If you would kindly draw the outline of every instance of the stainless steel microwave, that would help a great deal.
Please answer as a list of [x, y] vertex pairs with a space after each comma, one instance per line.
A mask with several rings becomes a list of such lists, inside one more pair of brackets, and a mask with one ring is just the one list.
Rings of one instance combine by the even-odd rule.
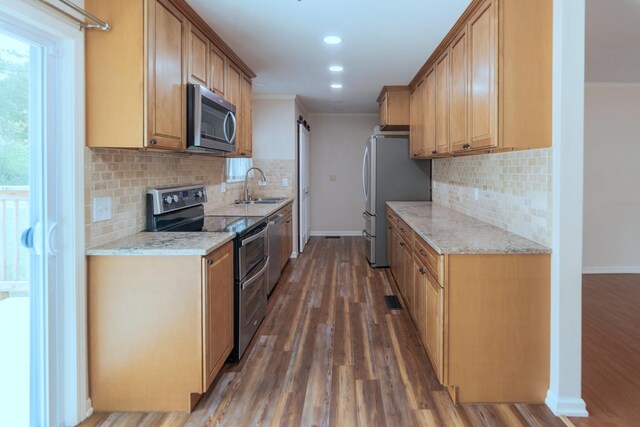
[[235, 151], [235, 142], [237, 125], [236, 116], [236, 107], [223, 98], [199, 84], [187, 84], [187, 148], [191, 151], [205, 151], [230, 152]]

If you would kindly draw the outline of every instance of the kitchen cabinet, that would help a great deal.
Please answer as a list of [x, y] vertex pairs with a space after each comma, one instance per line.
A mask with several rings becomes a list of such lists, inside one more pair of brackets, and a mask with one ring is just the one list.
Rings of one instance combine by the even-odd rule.
[[426, 85], [424, 77], [418, 83], [414, 91], [410, 95], [410, 152], [412, 158], [426, 158], [428, 153], [426, 145], [425, 132], [425, 125], [426, 113], [425, 109], [426, 105]]
[[194, 26], [190, 24], [189, 27], [189, 33], [188, 48], [189, 46], [188, 63], [189, 69], [188, 78], [190, 83], [202, 85], [204, 87], [209, 87], [209, 53], [210, 51], [209, 42], [206, 36]]
[[88, 257], [88, 298], [89, 381], [93, 408], [97, 411], [190, 412], [213, 381], [232, 350], [233, 342], [233, 242], [228, 242], [207, 256], [145, 256], [111, 255]]
[[[183, 151], [187, 144], [186, 120], [187, 95], [186, 84], [190, 82], [209, 86], [223, 86], [218, 68], [220, 57], [209, 58], [212, 51], [224, 54], [225, 67], [232, 62], [249, 80], [255, 75], [183, 0], [85, 0], [85, 9], [98, 16], [107, 16], [113, 28], [108, 32], [88, 32], [85, 36], [86, 130], [86, 146], [99, 147]], [[108, 52], [119, 52], [115, 56]]]
[[450, 84], [450, 68], [449, 70], [450, 60], [449, 51], [445, 50], [435, 63], [435, 146], [436, 153], [443, 154], [449, 152], [449, 130]]
[[549, 254], [440, 254], [389, 208], [387, 212], [387, 234], [391, 241], [391, 271], [405, 306], [415, 324], [424, 347], [438, 379], [446, 387], [455, 403], [489, 402], [543, 402], [547, 392], [549, 371], [550, 259]]
[[212, 44], [210, 52], [210, 84], [209, 82], [210, 89], [220, 96], [225, 97], [225, 92], [226, 72], [228, 65], [226, 56], [216, 47]]
[[244, 76], [241, 70], [231, 64], [227, 67], [226, 94], [226, 99], [236, 106], [237, 131], [236, 136], [236, 148], [235, 152], [230, 154], [231, 157], [251, 157], [252, 153], [252, 86], [251, 81], [248, 77]]
[[[432, 157], [440, 157], [447, 154], [460, 155], [551, 147], [552, 19], [552, 0], [509, 1], [505, 0], [473, 0], [457, 22], [416, 75], [408, 87], [415, 91], [429, 69], [436, 68], [436, 154]], [[430, 118], [427, 106], [427, 120]]]
[[234, 328], [233, 322], [234, 312], [233, 268], [234, 264], [232, 244], [228, 244], [221, 249], [205, 257], [203, 261], [203, 282], [204, 286], [203, 305], [204, 324], [203, 331], [204, 354], [203, 385], [204, 390], [208, 389], [223, 365], [233, 348]]
[[377, 100], [379, 104], [379, 109], [380, 129], [390, 131], [409, 130], [410, 124], [410, 92], [408, 86], [384, 86]]
[[283, 213], [284, 217], [281, 223], [281, 234], [282, 238], [281, 251], [281, 270], [285, 267], [291, 256], [293, 247], [293, 232], [292, 209], [292, 204], [290, 204], [280, 210]]
[[467, 33], [465, 26], [452, 42], [450, 48], [450, 73], [451, 77], [450, 88], [450, 103], [449, 142], [452, 151], [458, 151], [463, 149], [468, 139], [467, 133], [468, 119], [468, 105], [467, 103], [469, 88], [467, 53]]

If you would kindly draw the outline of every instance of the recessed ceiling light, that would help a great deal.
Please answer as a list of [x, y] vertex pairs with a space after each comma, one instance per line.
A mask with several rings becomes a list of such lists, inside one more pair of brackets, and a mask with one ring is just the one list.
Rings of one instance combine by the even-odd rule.
[[343, 71], [343, 67], [339, 65], [334, 65], [329, 67], [329, 70], [333, 72], [339, 72]]
[[340, 37], [336, 36], [328, 36], [324, 38], [324, 42], [327, 44], [336, 45], [336, 44], [340, 44], [342, 41], [342, 39]]
[[335, 84], [331, 84], [331, 88], [335, 89], [339, 89], [343, 88], [343, 85], [342, 84], [334, 83]]

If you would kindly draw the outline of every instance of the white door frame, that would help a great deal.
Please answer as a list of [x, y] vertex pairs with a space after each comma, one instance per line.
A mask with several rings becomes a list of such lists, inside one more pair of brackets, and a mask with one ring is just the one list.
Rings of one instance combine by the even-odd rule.
[[[53, 47], [48, 49], [48, 63], [56, 65], [52, 83], [57, 94], [47, 105], [55, 111], [53, 122], [57, 125], [47, 137], [55, 139], [56, 157], [54, 161], [60, 173], [58, 177], [58, 188], [47, 196], [56, 200], [61, 216], [56, 235], [65, 238], [58, 239], [56, 248], [63, 258], [62, 266], [57, 273], [58, 289], [53, 290], [56, 297], [51, 299], [49, 306], [49, 329], [48, 333], [49, 357], [49, 373], [48, 377], [50, 398], [48, 424], [53, 426], [74, 425], [83, 420], [92, 410], [88, 395], [87, 360], [86, 279], [84, 228], [84, 35], [76, 25], [57, 15], [44, 6], [33, 2], [9, 0], [0, 0], [0, 16], [19, 27], [25, 28], [44, 39], [49, 40]], [[84, 1], [75, 1], [82, 6]]]
[[[303, 124], [298, 124], [298, 205], [299, 209], [298, 222], [299, 226], [298, 239], [298, 253], [302, 253], [309, 237], [310, 229], [310, 204], [309, 200], [310, 183], [303, 179], [304, 172], [310, 176], [310, 172], [304, 169], [305, 162], [307, 169], [310, 167], [310, 132], [305, 128]], [[307, 146], [303, 148], [303, 136], [304, 134]], [[306, 226], [306, 230], [302, 229]], [[306, 190], [304, 187], [306, 183]], [[304, 157], [306, 155], [306, 161]]]
[[553, 121], [552, 140], [553, 175], [552, 192], [553, 203], [551, 275], [551, 306], [550, 385], [545, 402], [556, 415], [577, 416], [588, 416], [581, 394], [582, 283], [583, 163], [584, 133], [584, 69], [585, 47], [585, 0], [553, 0]]

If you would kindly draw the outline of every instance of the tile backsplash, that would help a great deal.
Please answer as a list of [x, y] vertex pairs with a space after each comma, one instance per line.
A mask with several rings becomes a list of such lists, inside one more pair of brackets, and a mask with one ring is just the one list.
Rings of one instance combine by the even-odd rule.
[[552, 148], [529, 150], [433, 160], [433, 190], [432, 197], [435, 202], [497, 226], [546, 246], [551, 246], [552, 201]]
[[[225, 171], [226, 159], [201, 155], [177, 153], [166, 153], [116, 149], [85, 149], [85, 201], [86, 246], [91, 247], [104, 244], [136, 233], [146, 228], [146, 193], [148, 188], [199, 183], [206, 184], [208, 201], [205, 207], [205, 211], [234, 202], [242, 196], [243, 183], [226, 183], [226, 192], [221, 192], [221, 185], [225, 180]], [[258, 186], [257, 175], [249, 181], [250, 193], [256, 197], [262, 196], [285, 197], [293, 195], [295, 186], [295, 160], [262, 160], [254, 159], [254, 165], [262, 168], [267, 177], [268, 186]], [[112, 204], [112, 219], [93, 223], [92, 200], [97, 197], [110, 197]], [[282, 187], [282, 178], [288, 178], [289, 187]]]

